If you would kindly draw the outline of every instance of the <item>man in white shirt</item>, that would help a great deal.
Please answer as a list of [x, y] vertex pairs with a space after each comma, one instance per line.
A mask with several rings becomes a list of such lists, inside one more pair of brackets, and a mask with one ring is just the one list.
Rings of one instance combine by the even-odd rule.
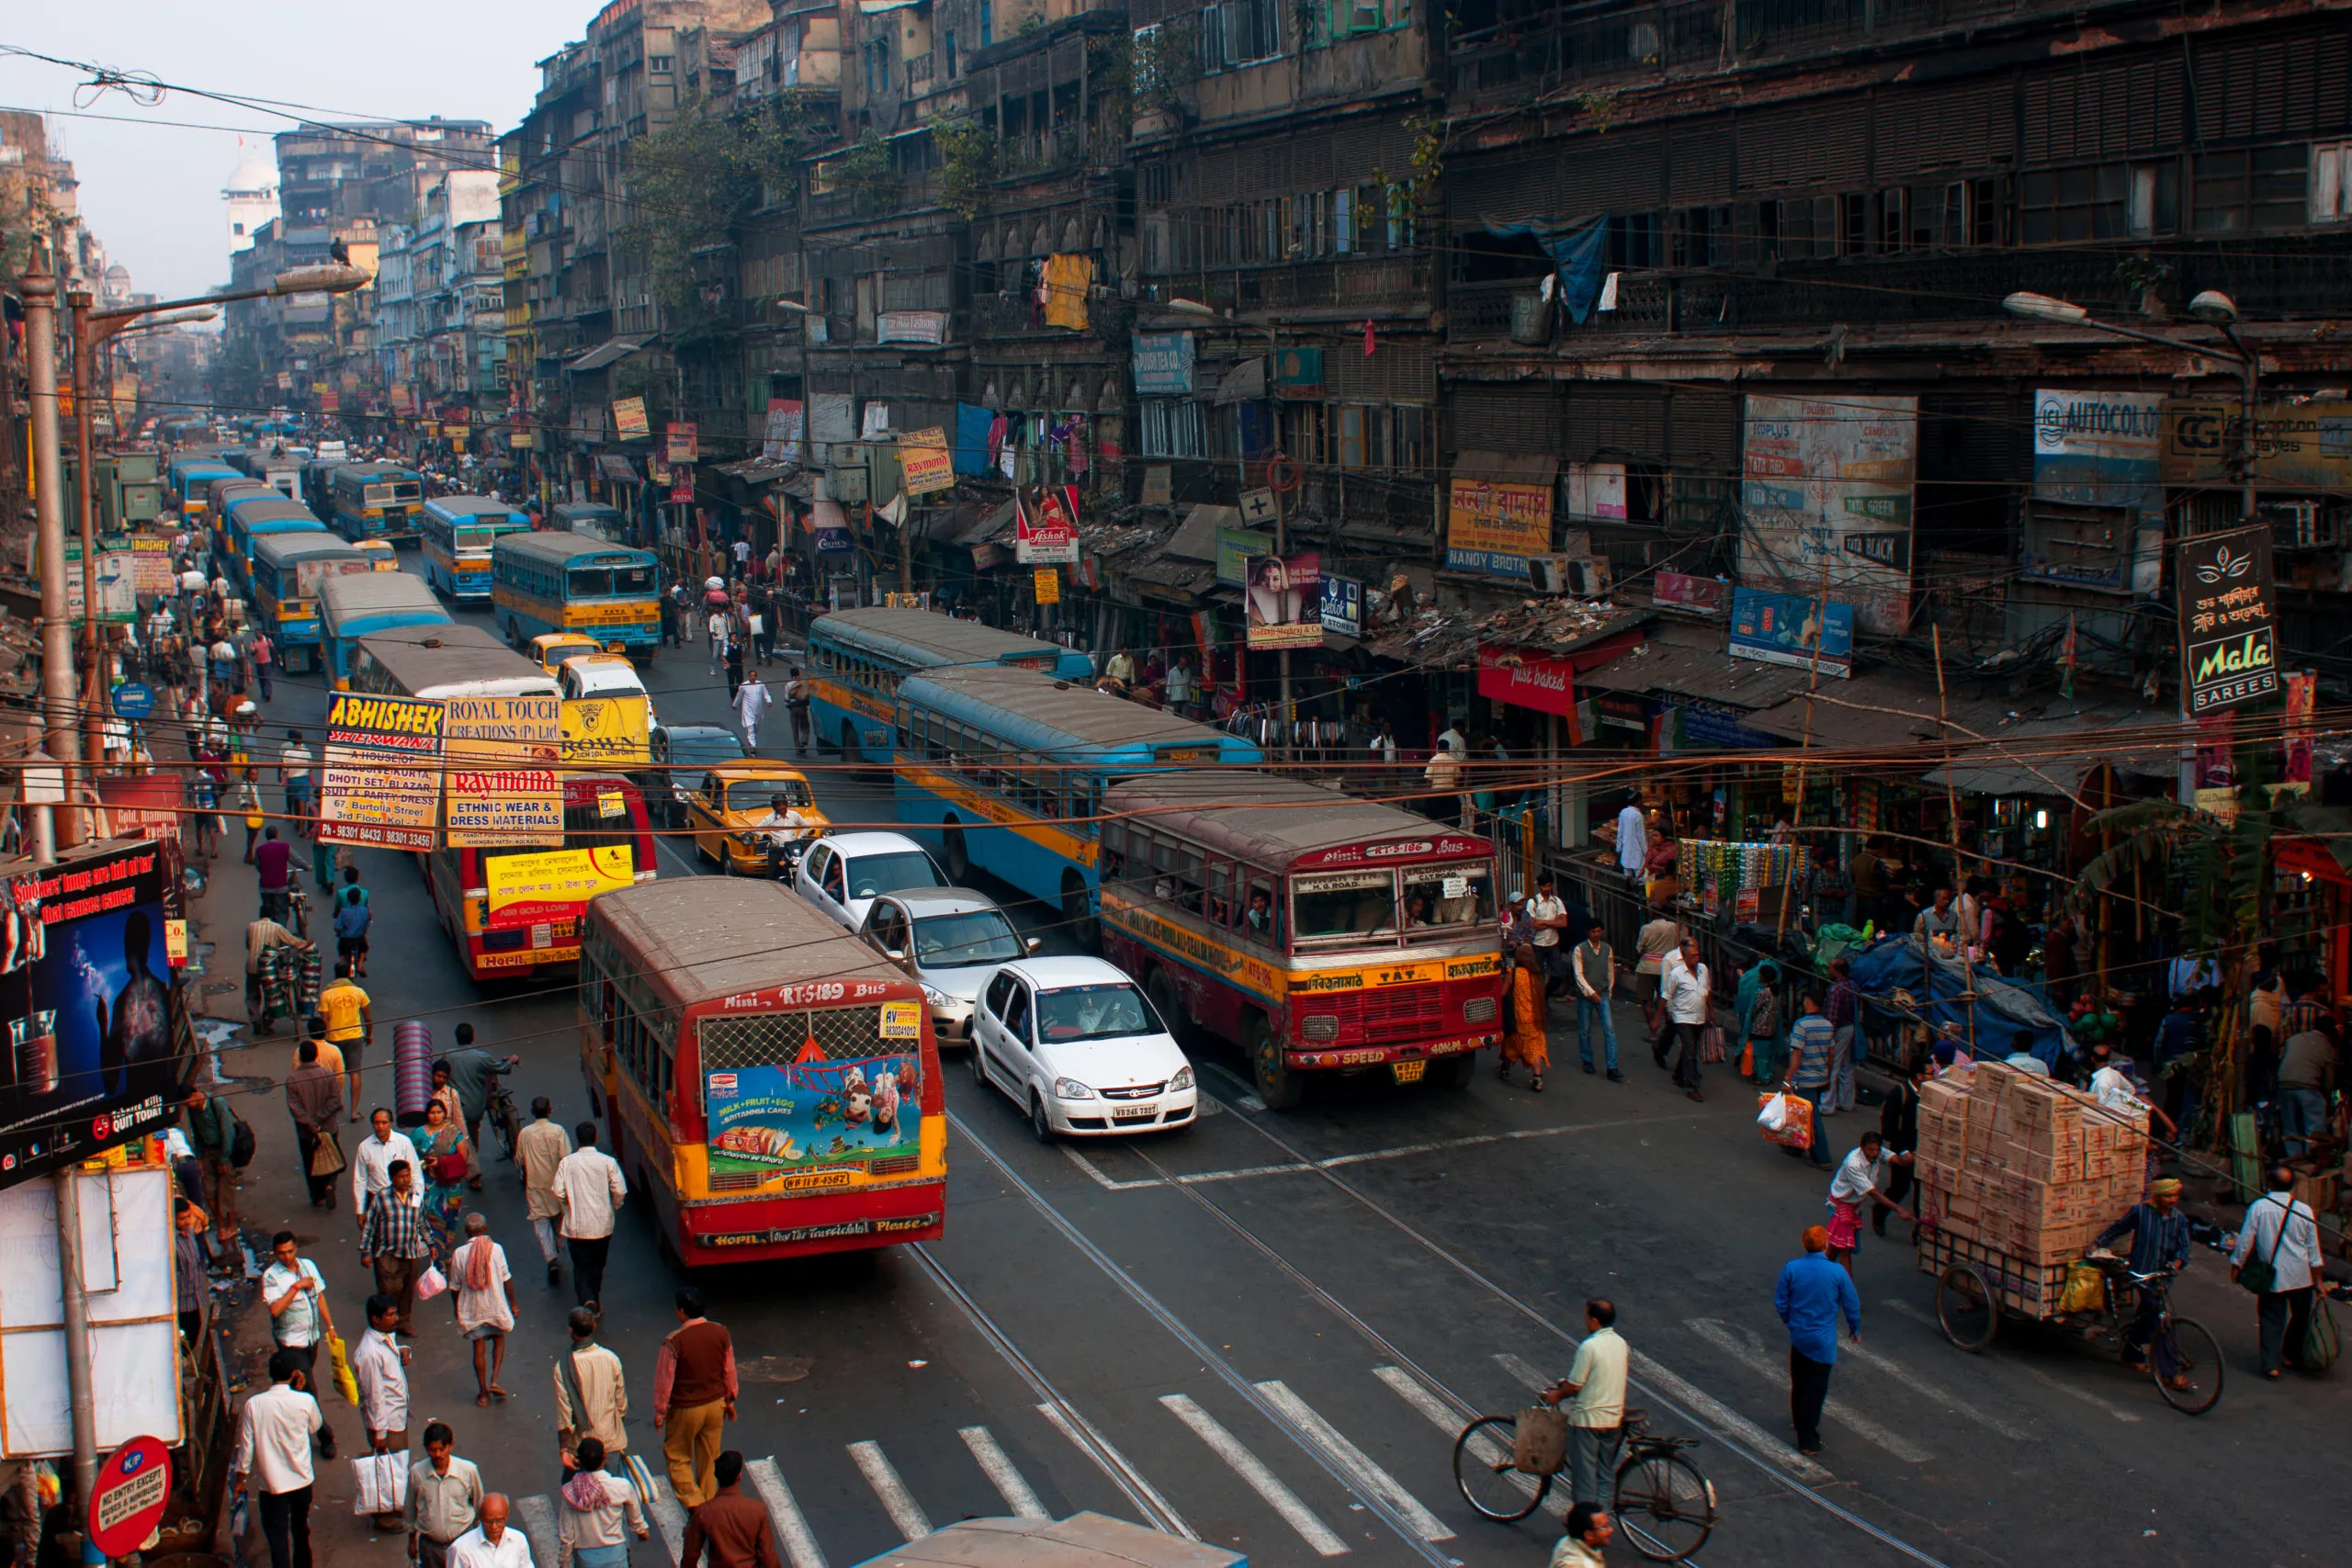
[[1629, 797], [1617, 817], [1617, 852], [1621, 872], [1630, 879], [1638, 880], [1645, 873], [1648, 850], [1646, 823], [1637, 793]]
[[1701, 1038], [1711, 1017], [1711, 973], [1701, 960], [1696, 941], [1686, 938], [1679, 946], [1679, 961], [1662, 973], [1665, 1004], [1679, 1050], [1673, 1066], [1673, 1080], [1694, 1101], [1702, 1100], [1700, 1066]]
[[598, 1130], [594, 1121], [583, 1121], [574, 1129], [579, 1145], [558, 1165], [552, 1186], [562, 1213], [560, 1230], [572, 1257], [575, 1294], [578, 1304], [597, 1308], [615, 1223], [615, 1211], [627, 1196], [627, 1184], [617, 1163], [597, 1148]]
[[746, 750], [756, 755], [759, 722], [772, 701], [771, 694], [755, 669], [747, 672], [745, 679], [735, 694], [735, 705]]
[[477, 1527], [451, 1543], [447, 1559], [447, 1568], [533, 1568], [529, 1545], [522, 1532], [506, 1528], [512, 1505], [504, 1494], [488, 1494], [481, 1501]]
[[[2256, 1292], [2260, 1358], [2265, 1378], [2277, 1381], [2282, 1365], [2295, 1365], [2308, 1331], [2314, 1294], [2324, 1264], [2313, 1210], [2292, 1196], [2296, 1179], [2293, 1169], [2280, 1165], [2268, 1173], [2267, 1196], [2248, 1207], [2231, 1260], [2233, 1280], [2247, 1284], [2241, 1277], [2250, 1262], [2268, 1268], [2267, 1288]], [[2252, 1283], [2263, 1284], [2258, 1268]]]
[[1614, 1306], [1609, 1299], [1594, 1298], [1586, 1303], [1587, 1336], [1580, 1341], [1568, 1375], [1540, 1396], [1555, 1407], [1564, 1397], [1574, 1396], [1567, 1419], [1574, 1503], [1602, 1502], [1603, 1450], [1623, 1419], [1630, 1348], [1613, 1328]]
[[[368, 1326], [351, 1353], [350, 1367], [359, 1393], [363, 1422], [371, 1453], [401, 1455], [404, 1471], [408, 1443], [409, 1393], [406, 1365], [411, 1352], [393, 1339], [400, 1306], [396, 1297], [371, 1295], [367, 1304]], [[401, 1529], [401, 1512], [395, 1508], [372, 1516], [377, 1529], [390, 1530]]]
[[1828, 1237], [1827, 1258], [1853, 1272], [1852, 1258], [1858, 1249], [1861, 1204], [1869, 1201], [1892, 1210], [1916, 1224], [1917, 1216], [1885, 1190], [1885, 1179], [1892, 1163], [1910, 1164], [1913, 1157], [1910, 1154], [1889, 1156], [1884, 1149], [1882, 1135], [1876, 1129], [1864, 1131], [1834, 1176], [1828, 1198], [1832, 1217], [1827, 1228]]
[[294, 1365], [307, 1375], [313, 1374], [316, 1348], [332, 1330], [331, 1314], [326, 1305], [322, 1278], [315, 1264], [300, 1257], [295, 1233], [285, 1229], [273, 1236], [273, 1261], [264, 1269], [260, 1292], [270, 1314], [273, 1337], [278, 1348], [291, 1355]]
[[1170, 664], [1164, 680], [1163, 701], [1169, 710], [1185, 717], [1191, 717], [1194, 680], [1188, 656], [1179, 654]]
[[258, 1507], [273, 1568], [311, 1568], [309, 1518], [314, 1479], [311, 1453], [313, 1437], [325, 1425], [317, 1400], [305, 1390], [300, 1362], [285, 1349], [273, 1352], [268, 1364], [271, 1388], [249, 1398], [240, 1416], [237, 1441], [232, 1466], [232, 1489], [236, 1495], [247, 1494], [249, 1481], [258, 1481], [261, 1495]]
[[526, 1207], [551, 1285], [559, 1280], [560, 1270], [555, 1225], [562, 1212], [553, 1191], [553, 1177], [562, 1159], [571, 1152], [571, 1139], [551, 1118], [551, 1100], [542, 1096], [532, 1100], [533, 1121], [517, 1134], [515, 1158], [526, 1183]]
[[1552, 989], [1563, 974], [1563, 935], [1567, 924], [1566, 904], [1558, 896], [1554, 879], [1548, 873], [1538, 876], [1536, 896], [1527, 906], [1532, 931], [1532, 943], [1535, 948], [1545, 979], [1544, 993], [1547, 1002]]
[[1123, 649], [1113, 652], [1106, 661], [1103, 673], [1106, 678], [1120, 682], [1123, 687], [1132, 685], [1135, 678], [1135, 664], [1132, 655]]
[[389, 1168], [395, 1161], [405, 1161], [413, 1171], [423, 1168], [413, 1142], [394, 1128], [391, 1111], [379, 1105], [371, 1114], [371, 1135], [358, 1143], [353, 1163], [352, 1190], [355, 1224], [363, 1223], [368, 1200], [390, 1185]]

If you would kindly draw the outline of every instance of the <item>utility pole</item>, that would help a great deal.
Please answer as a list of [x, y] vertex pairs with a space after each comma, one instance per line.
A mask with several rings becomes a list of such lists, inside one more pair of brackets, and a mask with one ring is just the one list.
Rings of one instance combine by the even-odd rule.
[[26, 348], [30, 390], [34, 476], [37, 491], [37, 548], [41, 602], [42, 691], [47, 750], [62, 770], [66, 805], [57, 809], [55, 837], [69, 843], [81, 842], [79, 809], [74, 805], [80, 778], [81, 745], [75, 719], [76, 683], [66, 592], [62, 472], [55, 355], [58, 283], [39, 254], [18, 284], [26, 310]]
[[[53, 1174], [71, 1421], [78, 1509], [86, 1509], [96, 1484], [98, 1465], [85, 1282], [84, 1278], [78, 1164]], [[103, 1564], [107, 1560], [85, 1534], [82, 1553], [84, 1564]]]
[[72, 376], [78, 466], [78, 525], [83, 588], [85, 667], [82, 685], [83, 754], [95, 765], [104, 753], [102, 717], [105, 692], [101, 665], [103, 648], [100, 628], [97, 561], [94, 521], [94, 441], [91, 400], [95, 378], [89, 363], [98, 344], [89, 331], [89, 312], [96, 299], [87, 289], [74, 289], [67, 296], [71, 310]]

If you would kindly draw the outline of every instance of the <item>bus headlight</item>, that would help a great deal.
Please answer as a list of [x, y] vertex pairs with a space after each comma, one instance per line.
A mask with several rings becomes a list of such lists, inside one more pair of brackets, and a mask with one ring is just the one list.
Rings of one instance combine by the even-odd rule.
[[1464, 1005], [1464, 1017], [1466, 1023], [1476, 1024], [1493, 1021], [1498, 1014], [1498, 1000], [1496, 997], [1487, 996], [1469, 998]]
[[1304, 1019], [1301, 1025], [1301, 1037], [1306, 1040], [1325, 1043], [1336, 1041], [1340, 1034], [1339, 1020], [1333, 1015], [1310, 1015]]
[[1094, 1099], [1094, 1091], [1089, 1087], [1076, 1080], [1066, 1077], [1057, 1077], [1053, 1084], [1054, 1094], [1058, 1099], [1075, 1100]]

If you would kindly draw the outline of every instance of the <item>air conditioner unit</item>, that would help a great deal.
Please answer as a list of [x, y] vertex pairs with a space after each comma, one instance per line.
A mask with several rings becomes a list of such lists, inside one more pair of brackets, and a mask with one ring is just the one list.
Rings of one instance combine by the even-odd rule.
[[1610, 590], [1610, 572], [1608, 559], [1603, 557], [1566, 558], [1566, 593], [1580, 598], [1595, 598], [1606, 595]]
[[1532, 587], [1538, 594], [1564, 594], [1570, 592], [1568, 571], [1571, 558], [1560, 555], [1529, 557], [1528, 563]]

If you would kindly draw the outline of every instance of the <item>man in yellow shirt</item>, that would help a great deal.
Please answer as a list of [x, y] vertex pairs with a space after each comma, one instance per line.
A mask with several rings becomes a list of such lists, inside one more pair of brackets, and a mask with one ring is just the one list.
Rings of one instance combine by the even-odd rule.
[[334, 981], [321, 991], [317, 1006], [325, 1021], [324, 1041], [341, 1050], [348, 1090], [349, 1119], [357, 1122], [363, 1051], [372, 1039], [372, 1003], [368, 994], [352, 981], [350, 958], [337, 959]]

